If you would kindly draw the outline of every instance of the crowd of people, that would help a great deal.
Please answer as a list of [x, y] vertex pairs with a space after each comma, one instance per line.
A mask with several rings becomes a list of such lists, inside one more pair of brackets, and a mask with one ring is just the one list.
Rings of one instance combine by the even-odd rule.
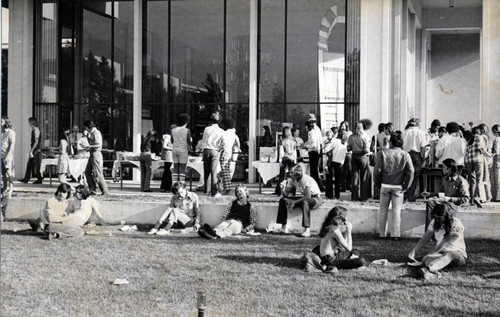
[[[280, 172], [275, 194], [280, 195], [276, 223], [281, 224], [280, 232], [288, 234], [287, 220], [291, 211], [297, 208], [302, 214], [303, 237], [311, 237], [311, 211], [322, 206], [324, 199], [340, 198], [340, 193], [350, 190], [352, 201], [366, 201], [374, 196], [381, 201], [378, 222], [378, 234], [380, 238], [400, 239], [401, 208], [404, 201], [414, 202], [419, 196], [426, 200], [426, 233], [409, 255], [415, 266], [421, 266], [421, 275], [426, 278], [437, 277], [439, 270], [450, 265], [463, 265], [467, 258], [463, 236], [464, 227], [456, 216], [457, 206], [470, 204], [479, 205], [500, 199], [500, 125], [496, 124], [491, 127], [492, 137], [486, 124], [467, 128], [455, 122], [448, 122], [444, 127], [435, 119], [427, 131], [420, 129], [420, 119], [411, 118], [403, 131], [395, 131], [392, 123], [379, 123], [378, 133], [371, 138], [367, 133], [373, 125], [370, 119], [360, 120], [352, 133], [346, 120], [337, 127], [327, 130], [324, 137], [316, 122], [315, 114], [309, 114], [306, 123], [308, 138], [304, 143], [297, 130], [284, 126], [281, 141]], [[150, 191], [153, 153], [159, 154], [166, 163], [161, 186], [162, 190], [172, 192], [173, 196], [170, 205], [148, 234], [168, 235], [173, 228], [185, 230], [191, 226], [201, 237], [209, 239], [223, 238], [236, 234], [253, 232], [258, 214], [249, 199], [248, 189], [244, 185], [237, 186], [234, 192], [236, 199], [227, 206], [218, 225], [214, 227], [200, 223], [201, 212], [197, 194], [187, 190], [185, 184], [188, 155], [194, 151], [191, 133], [187, 126], [190, 120], [188, 114], [180, 114], [170, 132], [160, 137], [153, 128], [143, 138], [141, 148], [141, 191]], [[31, 222], [33, 228], [49, 232], [49, 238], [82, 236], [82, 226], [94, 215], [104, 224], [97, 202], [91, 197], [99, 186], [103, 195], [109, 194], [103, 174], [102, 136], [92, 120], [84, 122], [84, 133], [79, 133], [77, 126], [63, 131], [60, 140], [60, 153], [57, 170], [61, 184], [37, 220]], [[202, 153], [204, 175], [203, 180], [205, 194], [216, 197], [233, 193], [230, 168], [235, 152], [239, 152], [240, 144], [233, 119], [221, 120], [220, 113], [213, 113], [196, 148]], [[346, 209], [336, 206], [328, 213], [320, 232], [321, 244], [305, 257], [308, 269], [319, 269], [326, 272], [332, 272], [339, 268], [352, 268], [364, 266], [367, 262], [359, 252], [354, 250], [351, 236], [352, 224], [346, 220]], [[14, 175], [13, 156], [15, 144], [15, 133], [8, 118], [2, 118], [2, 166], [3, 188], [6, 192], [12, 192]], [[32, 175], [38, 179], [34, 183], [41, 183], [40, 167], [41, 157], [40, 132], [36, 118], [30, 118], [31, 144], [25, 177], [19, 181], [28, 182]], [[67, 182], [69, 154], [89, 158], [83, 183], [74, 190], [76, 199], [70, 200], [72, 189]], [[432, 193], [419, 191], [418, 184], [419, 175], [423, 167], [441, 168], [443, 176], [439, 189]], [[433, 237], [438, 241], [436, 248], [420, 261], [415, 261], [415, 253]], [[309, 176], [298, 163], [301, 158], [301, 150], [307, 150], [310, 170]], [[268, 126], [263, 137], [266, 142], [272, 142]]]

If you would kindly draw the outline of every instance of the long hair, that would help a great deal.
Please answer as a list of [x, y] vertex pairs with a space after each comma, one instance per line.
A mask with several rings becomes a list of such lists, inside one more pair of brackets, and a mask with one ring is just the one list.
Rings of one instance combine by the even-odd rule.
[[439, 204], [434, 207], [434, 208], [431, 213], [431, 214], [434, 219], [437, 217], [443, 217], [444, 219], [443, 223], [436, 221], [434, 221], [434, 226], [433, 224], [434, 231], [439, 231], [443, 226], [445, 230], [445, 236], [449, 235], [454, 216], [453, 217], [453, 212], [449, 205], [447, 204]]
[[66, 199], [67, 199], [71, 198], [71, 194], [72, 190], [70, 185], [66, 183], [63, 183], [59, 185], [56, 191], [55, 196], [56, 196], [60, 193], [64, 194], [65, 193], [67, 194]]
[[322, 238], [327, 235], [330, 230], [335, 226], [345, 223], [346, 219], [347, 209], [343, 207], [339, 206], [334, 206], [329, 212], [322, 225], [319, 235]]

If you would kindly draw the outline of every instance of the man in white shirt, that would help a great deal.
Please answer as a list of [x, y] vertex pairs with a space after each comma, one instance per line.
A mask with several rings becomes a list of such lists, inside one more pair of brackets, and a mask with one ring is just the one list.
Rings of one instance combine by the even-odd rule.
[[321, 180], [319, 176], [319, 166], [320, 154], [322, 146], [323, 141], [322, 134], [320, 128], [316, 124], [316, 118], [314, 114], [309, 114], [307, 120], [308, 136], [308, 140], [306, 144], [308, 151], [310, 167], [310, 173], [311, 177], [315, 180], [321, 191], [325, 190]]
[[[282, 232], [288, 233], [287, 226], [288, 210], [297, 207], [301, 207], [303, 216], [302, 225], [305, 231], [300, 235], [303, 237], [310, 237], [310, 210], [319, 208], [322, 203], [321, 193], [318, 185], [312, 177], [304, 174], [300, 165], [296, 165], [290, 169], [292, 177], [287, 180], [285, 185], [282, 188], [282, 193], [283, 197], [280, 199], [276, 223], [282, 224]], [[297, 192], [301, 192], [301, 196], [296, 195]]]
[[1, 168], [3, 181], [5, 190], [9, 198], [13, 190], [14, 166], [14, 157], [15, 137], [16, 135], [12, 127], [9, 119], [5, 117], [1, 119], [2, 124], [1, 149]]
[[420, 172], [425, 156], [425, 150], [427, 143], [427, 136], [425, 132], [419, 128], [419, 124], [420, 120], [417, 118], [413, 118], [408, 121], [407, 127], [403, 133], [403, 145], [402, 149], [410, 154], [414, 169], [414, 175], [412, 183], [405, 194], [406, 198], [411, 202], [415, 202], [415, 192]]
[[453, 159], [456, 163], [460, 171], [464, 165], [464, 160], [467, 148], [466, 141], [460, 135], [460, 129], [458, 123], [454, 122], [451, 122], [446, 125], [446, 130], [448, 134], [443, 136], [438, 142], [435, 149], [435, 155], [438, 160], [438, 164], [442, 165], [444, 160], [449, 159]]
[[103, 141], [101, 132], [97, 129], [95, 121], [88, 120], [84, 123], [84, 127], [88, 128], [89, 132], [88, 136], [89, 144], [90, 157], [86, 167], [85, 174], [91, 194], [95, 194], [96, 188], [98, 184], [103, 196], [109, 194], [109, 193], [103, 172], [103, 166], [102, 145]]
[[[223, 143], [224, 130], [219, 127], [218, 123], [220, 120], [220, 115], [217, 113], [212, 113], [210, 120], [211, 125], [205, 128], [202, 140], [204, 175], [205, 193], [210, 194], [214, 197], [220, 197], [221, 195], [217, 189], [217, 164], [219, 163], [220, 155], [219, 151], [224, 146]], [[208, 192], [208, 186], [207, 181], [209, 176], [211, 176], [211, 190]]]
[[230, 167], [233, 160], [233, 149], [240, 149], [240, 142], [239, 138], [236, 134], [235, 123], [233, 119], [227, 118], [222, 120], [222, 124], [225, 129], [225, 132], [223, 136], [223, 141], [224, 147], [220, 155], [221, 172], [223, 188], [223, 195], [228, 195], [232, 191], [231, 178], [231, 172]]

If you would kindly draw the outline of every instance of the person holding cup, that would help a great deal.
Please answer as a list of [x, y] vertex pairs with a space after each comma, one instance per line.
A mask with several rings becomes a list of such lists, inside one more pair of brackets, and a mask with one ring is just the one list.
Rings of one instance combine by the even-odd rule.
[[442, 163], [442, 168], [443, 178], [438, 193], [431, 193], [425, 192], [421, 193], [421, 196], [431, 198], [426, 201], [426, 216], [425, 229], [427, 232], [427, 228], [431, 220], [430, 216], [433, 209], [440, 204], [448, 204], [452, 210], [456, 211], [456, 210], [459, 205], [466, 204], [470, 199], [468, 182], [458, 174], [458, 169], [456, 161], [450, 158], [444, 160]]

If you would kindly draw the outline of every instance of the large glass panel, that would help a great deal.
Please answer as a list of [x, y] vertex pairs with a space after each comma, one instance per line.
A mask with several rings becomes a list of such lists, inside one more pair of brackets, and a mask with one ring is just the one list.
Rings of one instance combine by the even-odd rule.
[[166, 131], [170, 121], [168, 107], [168, 81], [169, 67], [168, 63], [169, 59], [168, 33], [169, 1], [147, 1], [144, 25], [144, 42], [143, 52], [144, 56], [143, 61], [143, 105], [142, 114], [144, 127], [153, 126], [162, 133]]
[[171, 101], [175, 103], [195, 105], [191, 112], [193, 113], [191, 127], [194, 138], [203, 132], [203, 128], [207, 125], [210, 113], [219, 108], [224, 103], [223, 80], [224, 61], [223, 57], [224, 49], [224, 0], [192, 0], [188, 1], [171, 1], [171, 60], [172, 88]]
[[35, 102], [44, 103], [53, 103], [57, 102], [58, 73], [58, 32], [57, 11], [58, 1], [46, 0], [37, 4], [35, 25], [37, 44], [35, 52], [36, 56], [36, 66], [35, 70], [36, 74], [35, 89]]
[[[287, 102], [316, 102], [333, 101], [326, 99], [339, 98], [343, 93], [343, 74], [345, 18], [344, 14], [345, 0], [318, 0], [314, 1], [294, 0], [288, 0], [287, 21], [287, 94], [286, 98]], [[318, 101], [319, 87], [332, 91], [327, 94], [323, 93], [323, 98]], [[339, 71], [342, 75], [333, 76], [334, 72], [338, 75]], [[322, 72], [318, 74], [320, 67]]]
[[2, 56], [1, 61], [2, 65], [1, 74], [1, 116], [7, 116], [8, 112], [7, 103], [8, 99], [7, 95], [8, 83], [8, 49], [9, 41], [8, 37], [9, 33], [9, 9], [7, 8], [7, 4], [2, 3], [1, 13], [2, 15], [2, 43]]
[[114, 63], [113, 68], [114, 72], [113, 89], [113, 102], [110, 109], [111, 115], [110, 130], [112, 134], [111, 142], [109, 146], [117, 150], [132, 150], [132, 124], [133, 120], [132, 116], [133, 110], [133, 65], [134, 39], [133, 35], [134, 27], [134, 1], [115, 1], [114, 4]]
[[227, 2], [226, 35], [226, 102], [231, 103], [248, 103], [249, 97], [248, 88], [249, 90], [249, 43], [250, 21], [250, 9], [248, 0], [233, 0]]

